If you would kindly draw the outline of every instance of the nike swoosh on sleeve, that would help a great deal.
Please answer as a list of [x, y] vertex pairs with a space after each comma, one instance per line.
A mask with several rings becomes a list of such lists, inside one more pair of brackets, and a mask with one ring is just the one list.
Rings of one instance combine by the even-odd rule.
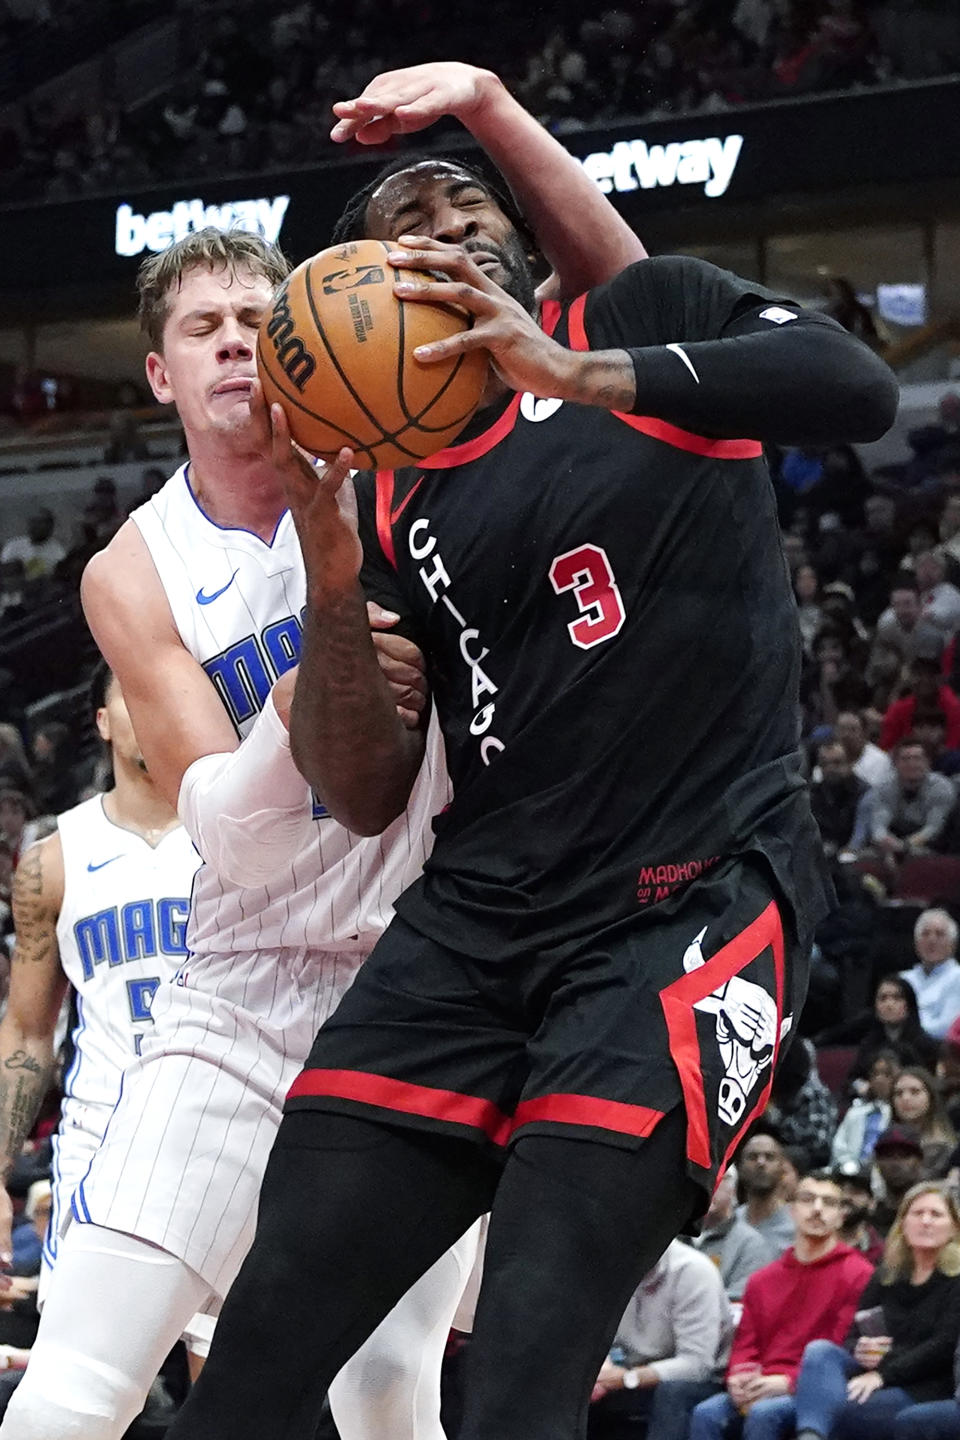
[[698, 385], [700, 382], [700, 378], [692, 362], [687, 354], [679, 344], [675, 343], [669, 343], [664, 347], [678, 356], [686, 366], [692, 375]]
[[238, 570], [235, 570], [228, 581], [219, 589], [209, 594], [205, 594], [202, 587], [196, 592], [196, 600], [201, 605], [205, 605], [210, 604], [229, 589], [237, 575]]

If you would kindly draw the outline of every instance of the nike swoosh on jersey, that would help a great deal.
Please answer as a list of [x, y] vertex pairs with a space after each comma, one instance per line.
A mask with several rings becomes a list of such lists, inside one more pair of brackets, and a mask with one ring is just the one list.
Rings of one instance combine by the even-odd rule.
[[390, 520], [391, 526], [396, 523], [422, 483], [424, 477], [421, 476], [416, 482], [406, 496], [396, 508], [390, 513]]
[[112, 863], [121, 857], [119, 854], [117, 856], [111, 857], [107, 860], [96, 864], [88, 861], [87, 868], [88, 872], [92, 873]]
[[221, 596], [232, 584], [239, 570], [235, 570], [228, 581], [219, 589], [209, 594], [205, 594], [202, 587], [196, 592], [196, 600], [201, 605], [206, 605], [211, 603]]

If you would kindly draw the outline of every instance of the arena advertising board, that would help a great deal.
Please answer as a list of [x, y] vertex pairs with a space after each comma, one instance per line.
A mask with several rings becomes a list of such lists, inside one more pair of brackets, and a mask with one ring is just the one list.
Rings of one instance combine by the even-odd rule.
[[[697, 212], [719, 214], [727, 207], [851, 191], [852, 186], [944, 179], [960, 174], [960, 81], [940, 81], [832, 98], [824, 97], [570, 133], [561, 139], [592, 179], [631, 224], [642, 230], [645, 217], [682, 211], [695, 223]], [[128, 287], [140, 259], [205, 224], [238, 225], [278, 241], [295, 262], [324, 247], [345, 200], [387, 158], [329, 151], [329, 162], [306, 169], [241, 178], [213, 180], [98, 199], [0, 210], [0, 231], [4, 239], [0, 288], [20, 294], [49, 287]]]

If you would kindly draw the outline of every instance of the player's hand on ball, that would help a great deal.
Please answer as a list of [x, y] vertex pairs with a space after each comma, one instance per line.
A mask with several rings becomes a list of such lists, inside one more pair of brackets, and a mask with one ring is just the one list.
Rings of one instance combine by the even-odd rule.
[[469, 350], [486, 349], [495, 372], [510, 388], [542, 398], [567, 398], [581, 359], [546, 336], [534, 318], [480, 267], [489, 259], [504, 267], [494, 245], [479, 243], [470, 251], [426, 237], [402, 236], [387, 259], [393, 266], [429, 272], [422, 283], [400, 279], [393, 288], [404, 301], [453, 305], [469, 312], [474, 318], [473, 327], [440, 341], [414, 349], [416, 360], [428, 364], [449, 359]]
[[367, 607], [374, 645], [381, 671], [388, 683], [399, 716], [407, 729], [419, 729], [420, 717], [429, 702], [425, 660], [422, 652], [413, 642], [398, 634], [387, 633], [400, 617], [369, 600]]
[[396, 134], [412, 133], [427, 127], [446, 114], [464, 120], [484, 102], [491, 89], [501, 84], [494, 74], [459, 62], [434, 62], [386, 72], [376, 77], [357, 98], [334, 103], [333, 112], [339, 117], [331, 132], [333, 141], [342, 142], [352, 138], [363, 144], [381, 144]]
[[291, 440], [285, 413], [278, 403], [270, 407], [274, 465], [282, 479], [301, 545], [309, 586], [322, 592], [343, 593], [355, 587], [362, 563], [362, 549], [357, 530], [356, 500], [352, 483], [347, 483], [354, 456], [346, 446], [330, 464], [315, 467]]

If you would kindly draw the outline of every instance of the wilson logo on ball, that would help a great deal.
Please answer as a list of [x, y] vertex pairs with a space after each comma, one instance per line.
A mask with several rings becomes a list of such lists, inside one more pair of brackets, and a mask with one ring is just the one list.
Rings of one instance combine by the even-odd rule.
[[377, 265], [368, 265], [347, 270], [336, 271], [323, 276], [321, 283], [323, 293], [327, 295], [358, 288], [365, 285], [382, 284], [386, 278], [383, 268]]
[[283, 287], [275, 301], [272, 315], [267, 325], [267, 334], [273, 345], [279, 364], [290, 381], [301, 393], [315, 371], [316, 361], [307, 349], [301, 338], [294, 333], [294, 322], [290, 313], [287, 288]]

